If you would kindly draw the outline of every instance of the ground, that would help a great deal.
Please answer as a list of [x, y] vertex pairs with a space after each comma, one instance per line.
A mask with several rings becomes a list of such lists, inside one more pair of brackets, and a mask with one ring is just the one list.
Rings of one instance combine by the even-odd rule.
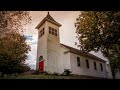
[[98, 78], [89, 77], [83, 76], [62, 76], [50, 75], [46, 75], [40, 74], [42, 75], [26, 75], [12, 76], [0, 77], [0, 79], [100, 79]]

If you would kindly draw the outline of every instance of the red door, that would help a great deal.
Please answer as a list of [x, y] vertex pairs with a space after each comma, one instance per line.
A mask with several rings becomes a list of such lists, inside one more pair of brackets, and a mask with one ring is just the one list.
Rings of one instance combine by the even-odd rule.
[[43, 72], [44, 68], [44, 61], [40, 61], [42, 62], [39, 62], [39, 71], [42, 72]]

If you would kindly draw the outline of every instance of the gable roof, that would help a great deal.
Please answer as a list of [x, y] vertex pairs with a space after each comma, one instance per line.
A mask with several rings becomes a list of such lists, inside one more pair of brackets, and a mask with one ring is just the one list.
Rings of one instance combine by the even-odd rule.
[[41, 27], [45, 21], [51, 22], [52, 23], [60, 27], [61, 25], [61, 24], [57, 22], [53, 19], [49, 13], [49, 11], [47, 15], [36, 27], [36, 29], [39, 29], [40, 25]]
[[106, 61], [92, 54], [83, 52], [82, 50], [79, 50], [69, 46], [62, 44], [61, 45], [69, 49], [69, 52], [79, 55], [90, 58], [91, 59], [93, 59], [99, 61], [106, 62]]

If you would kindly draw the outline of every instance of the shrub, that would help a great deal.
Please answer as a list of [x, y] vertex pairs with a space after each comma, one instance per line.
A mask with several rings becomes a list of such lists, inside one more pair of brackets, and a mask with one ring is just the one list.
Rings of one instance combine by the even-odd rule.
[[50, 74], [46, 71], [44, 71], [43, 73], [44, 75], [48, 75]]
[[58, 76], [60, 74], [55, 72], [54, 72], [53, 76], [54, 75]]
[[35, 70], [35, 72], [33, 74], [37, 75], [40, 74], [39, 70]]
[[68, 76], [70, 75], [71, 71], [68, 69], [64, 69], [63, 75]]

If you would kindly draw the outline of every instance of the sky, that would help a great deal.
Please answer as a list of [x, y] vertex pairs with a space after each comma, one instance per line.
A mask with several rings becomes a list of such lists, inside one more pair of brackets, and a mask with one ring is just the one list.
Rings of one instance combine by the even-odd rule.
[[[78, 42], [77, 37], [76, 39], [77, 34], [75, 33], [76, 29], [74, 25], [75, 21], [76, 23], [76, 18], [79, 17], [80, 11], [49, 11], [50, 15], [58, 22], [63, 25], [59, 28], [60, 38], [60, 43], [62, 43], [69, 46], [76, 48], [78, 47], [75, 44], [75, 42]], [[25, 62], [33, 69], [37, 68], [36, 67], [36, 62], [37, 48], [38, 34], [38, 30], [34, 28], [41, 22], [41, 20], [45, 17], [46, 17], [48, 11], [30, 11], [31, 19], [32, 19], [31, 24], [30, 24], [25, 27], [26, 31], [24, 32], [24, 36], [25, 35], [27, 39], [26, 42], [31, 46], [31, 50], [28, 54], [28, 60]], [[90, 52], [93, 54], [105, 60], [108, 60], [102, 56], [101, 52], [96, 53], [94, 52]]]

